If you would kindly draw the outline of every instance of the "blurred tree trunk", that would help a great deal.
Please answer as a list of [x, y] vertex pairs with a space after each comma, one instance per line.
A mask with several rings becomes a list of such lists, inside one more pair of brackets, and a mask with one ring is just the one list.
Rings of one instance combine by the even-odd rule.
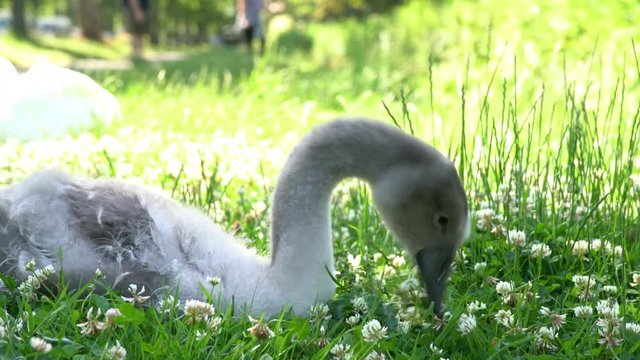
[[112, 34], [114, 33], [114, 20], [115, 16], [119, 9], [120, 2], [111, 0], [100, 0], [99, 9], [102, 15], [101, 17], [102, 23], [102, 30]]
[[28, 34], [25, 17], [25, 5], [24, 0], [11, 0], [12, 12], [12, 30], [15, 36], [20, 37], [27, 37]]
[[77, 4], [77, 8], [81, 31], [84, 37], [92, 40], [101, 41], [102, 39], [101, 17], [99, 4], [97, 0], [78, 0]]
[[40, 17], [40, 11], [42, 3], [42, 1], [40, 0], [33, 0], [31, 1], [32, 13], [33, 19], [36, 19]]
[[203, 43], [207, 41], [207, 26], [205, 22], [201, 20], [197, 22], [197, 35], [196, 42], [201, 43]]
[[76, 7], [74, 4], [74, 0], [65, 0], [65, 13], [71, 20], [74, 25], [77, 25], [77, 14]]
[[151, 44], [158, 45], [160, 37], [159, 16], [160, 11], [159, 10], [160, 5], [158, 1], [151, 1], [149, 4], [148, 16], [148, 20], [150, 40]]

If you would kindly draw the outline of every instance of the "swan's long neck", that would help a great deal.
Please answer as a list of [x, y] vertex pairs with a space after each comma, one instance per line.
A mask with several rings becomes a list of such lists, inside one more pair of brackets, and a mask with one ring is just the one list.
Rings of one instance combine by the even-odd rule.
[[275, 190], [272, 212], [272, 261], [271, 268], [273, 280], [288, 282], [287, 289], [298, 285], [310, 287], [320, 291], [327, 287], [333, 293], [333, 286], [326, 271], [334, 271], [330, 223], [330, 197], [333, 189], [339, 181], [347, 177], [358, 177], [375, 184], [376, 179], [396, 164], [406, 138], [400, 131], [381, 126], [372, 128], [370, 122], [356, 121], [343, 121], [319, 128], [301, 142], [294, 150], [284, 167]]

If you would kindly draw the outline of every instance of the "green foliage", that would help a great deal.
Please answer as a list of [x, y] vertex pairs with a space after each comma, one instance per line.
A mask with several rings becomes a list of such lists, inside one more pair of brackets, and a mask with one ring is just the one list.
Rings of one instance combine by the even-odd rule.
[[287, 4], [296, 17], [312, 17], [316, 19], [334, 19], [348, 17], [352, 16], [361, 17], [375, 13], [386, 13], [405, 2], [405, 0], [288, 0]]
[[284, 32], [280, 34], [275, 41], [274, 46], [277, 52], [287, 55], [290, 55], [298, 51], [302, 52], [307, 53], [311, 51], [313, 47], [313, 40], [308, 34], [299, 30], [293, 29]]

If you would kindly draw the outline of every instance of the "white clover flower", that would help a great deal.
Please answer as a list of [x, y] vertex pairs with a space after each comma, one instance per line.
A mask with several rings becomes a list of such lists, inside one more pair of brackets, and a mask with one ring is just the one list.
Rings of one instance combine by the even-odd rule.
[[354, 315], [350, 316], [346, 319], [346, 321], [349, 325], [354, 326], [360, 322], [361, 317], [359, 313], [355, 313]]
[[548, 316], [552, 313], [550, 309], [548, 307], [542, 306], [540, 307], [539, 313], [544, 316]]
[[636, 334], [640, 334], [640, 324], [636, 323], [626, 323], [625, 325], [625, 329]]
[[330, 352], [334, 360], [347, 360], [351, 359], [352, 355], [351, 351], [350, 350], [350, 345], [340, 343], [335, 345], [331, 348]]
[[77, 325], [81, 330], [82, 335], [91, 335], [96, 334], [103, 330], [106, 325], [102, 322], [97, 319], [101, 316], [101, 311], [99, 308], [95, 317], [93, 315], [93, 307], [91, 307], [88, 312], [86, 317], [87, 321], [85, 323], [77, 324]]
[[216, 276], [207, 276], [206, 279], [207, 282], [214, 287], [221, 283], [221, 278]]
[[21, 283], [18, 287], [18, 290], [23, 296], [28, 297], [33, 297], [37, 289], [41, 286], [39, 281], [33, 275], [29, 275], [27, 279]]
[[618, 245], [614, 247], [614, 251], [613, 251], [615, 256], [618, 257], [622, 257], [623, 253], [623, 250], [622, 246]]
[[601, 248], [602, 244], [602, 241], [599, 239], [593, 239], [591, 242], [591, 248], [592, 250], [597, 252]]
[[327, 336], [326, 338], [326, 330], [324, 325], [321, 325], [319, 331], [320, 335], [316, 343], [319, 348], [323, 348], [329, 344], [330, 340]]
[[114, 318], [122, 316], [121, 312], [116, 308], [109, 308], [105, 313], [105, 319], [108, 321], [112, 321]]
[[463, 336], [468, 334], [472, 332], [476, 327], [477, 325], [475, 316], [471, 314], [467, 315], [468, 314], [462, 314], [459, 319], [458, 324], [458, 330]]
[[114, 320], [116, 319], [114, 318], [121, 317], [122, 315], [118, 308], [109, 308], [105, 313], [105, 318], [104, 327], [105, 329], [109, 329], [116, 325]]
[[452, 316], [452, 314], [448, 311], [443, 314], [442, 318], [441, 318], [436, 315], [434, 315], [434, 324], [431, 326], [434, 330], [438, 331], [444, 328], [448, 323]]
[[350, 266], [353, 270], [357, 270], [360, 266], [361, 262], [361, 255], [359, 254], [355, 256], [351, 255], [353, 254], [348, 254], [347, 258], [347, 262], [348, 262]]
[[501, 281], [496, 284], [496, 289], [497, 293], [503, 296], [509, 295], [509, 294], [513, 292], [514, 288], [514, 283], [512, 282]]
[[247, 329], [253, 336], [260, 340], [271, 338], [275, 337], [275, 333], [269, 328], [267, 324], [263, 323], [262, 320], [256, 320], [249, 316], [249, 320], [254, 325], [248, 329]]
[[579, 240], [574, 243], [572, 248], [572, 252], [574, 256], [583, 256], [587, 254], [589, 250], [589, 244], [590, 243], [585, 240]]
[[42, 268], [35, 271], [34, 274], [41, 282], [45, 281], [48, 277], [52, 275], [55, 271], [54, 267], [50, 264]]
[[486, 303], [482, 302], [480, 302], [476, 300], [472, 302], [467, 305], [467, 309], [470, 314], [481, 310], [485, 310], [487, 307]]
[[551, 325], [554, 330], [558, 330], [565, 324], [566, 320], [566, 315], [562, 314], [558, 314], [550, 310], [549, 308], [542, 306], [539, 312], [542, 316], [548, 317], [551, 322]]
[[485, 231], [491, 229], [492, 225], [492, 222], [494, 218], [495, 214], [494, 210], [488, 208], [484, 208], [476, 211], [475, 216], [477, 220], [476, 225], [479, 230]]
[[122, 296], [121, 298], [125, 301], [135, 304], [135, 303], [142, 304], [146, 302], [149, 298], [149, 296], [142, 296], [142, 295], [145, 291], [145, 286], [142, 286], [142, 288], [139, 292], [136, 284], [130, 284], [128, 288], [129, 291], [132, 296], [130, 298]]
[[576, 317], [581, 318], [585, 318], [591, 316], [593, 313], [593, 308], [589, 306], [577, 306], [573, 309]]
[[435, 355], [439, 356], [444, 355], [444, 351], [434, 344], [432, 342], [430, 345], [430, 350], [433, 355]]
[[386, 338], [387, 334], [387, 327], [382, 326], [378, 320], [374, 319], [369, 321], [363, 326], [362, 331], [362, 335], [365, 341], [370, 343], [374, 343], [382, 340]]
[[319, 303], [311, 306], [309, 312], [309, 317], [311, 321], [321, 321], [328, 320], [332, 317], [329, 313], [329, 307], [325, 304]]
[[597, 312], [602, 316], [608, 319], [617, 319], [619, 312], [619, 305], [616, 300], [611, 299], [606, 300], [601, 300], [597, 302], [596, 308]]
[[41, 269], [32, 270], [36, 266], [34, 261], [33, 266], [29, 265], [31, 261], [28, 264], [31, 269], [32, 274], [28, 275], [27, 279], [20, 284], [18, 288], [19, 291], [23, 296], [31, 298], [35, 296], [36, 291], [40, 288], [50, 275], [52, 275], [55, 271], [52, 265], [48, 265]]
[[363, 360], [386, 360], [386, 356], [382, 353], [379, 353], [375, 351], [373, 351], [367, 355]]
[[596, 282], [594, 278], [590, 276], [578, 275], [573, 275], [572, 280], [576, 286], [584, 290], [584, 289], [588, 289], [592, 288], [595, 284]]
[[409, 332], [410, 328], [410, 322], [405, 320], [400, 320], [402, 321], [398, 321], [397, 326], [400, 331], [405, 334]]
[[127, 352], [125, 348], [120, 345], [119, 341], [116, 341], [116, 344], [108, 349], [105, 354], [105, 357], [109, 360], [123, 360], [126, 358]]
[[612, 246], [610, 241], [605, 241], [603, 244], [605, 252], [608, 254], [611, 254], [612, 252]]
[[106, 274], [100, 269], [98, 267], [95, 271], [95, 275], [96, 279], [102, 279], [106, 278]]
[[596, 326], [603, 330], [603, 331], [607, 333], [615, 331], [617, 333], [619, 329], [621, 321], [616, 317], [599, 317], [596, 322]]
[[410, 292], [415, 290], [420, 289], [420, 284], [418, 280], [412, 277], [405, 280], [399, 285], [398, 290], [402, 293], [410, 293]]
[[357, 297], [353, 299], [352, 298], [351, 303], [355, 311], [357, 311], [363, 314], [367, 313], [368, 309], [367, 303], [363, 297]]
[[509, 230], [507, 234], [507, 241], [511, 246], [515, 245], [520, 247], [524, 247], [526, 244], [526, 235], [523, 231], [517, 230]]
[[632, 281], [630, 284], [630, 286], [635, 288], [636, 287], [640, 286], [640, 274], [638, 273], [633, 273], [632, 276]]
[[392, 266], [396, 268], [399, 268], [406, 264], [406, 260], [404, 256], [400, 255], [392, 255], [391, 262]]
[[196, 330], [195, 335], [196, 342], [206, 338], [208, 334], [205, 331], [201, 330]]
[[185, 311], [189, 318], [186, 322], [193, 323], [199, 321], [204, 320], [211, 316], [215, 313], [215, 309], [212, 305], [202, 301], [198, 300], [190, 299], [185, 302], [184, 312]]
[[210, 332], [214, 335], [218, 335], [221, 331], [221, 325], [223, 321], [224, 320], [220, 317], [213, 317], [208, 319], [207, 318], [206, 325]]
[[174, 295], [169, 295], [165, 298], [164, 298], [157, 302], [156, 306], [156, 310], [161, 313], [168, 313], [178, 308], [180, 304], [180, 300], [175, 300], [173, 296]]
[[541, 327], [538, 331], [535, 337], [536, 345], [542, 350], [550, 350], [552, 351], [558, 348], [553, 343], [556, 337], [556, 333], [554, 329], [545, 327]]
[[515, 318], [513, 314], [512, 314], [510, 310], [498, 310], [498, 311], [495, 316], [495, 320], [502, 325], [510, 329], [514, 327], [515, 325]]
[[491, 229], [491, 233], [497, 237], [501, 237], [506, 235], [507, 230], [504, 224], [500, 223], [493, 225], [493, 227]]
[[617, 326], [607, 328], [601, 328], [597, 331], [601, 339], [597, 339], [599, 344], [604, 345], [610, 348], [612, 348], [620, 345], [623, 340], [619, 338], [619, 331]]
[[532, 245], [531, 250], [531, 255], [536, 258], [542, 258], [549, 257], [552, 253], [552, 252], [549, 246], [545, 244], [540, 243], [536, 243]]
[[510, 185], [508, 184], [501, 184], [500, 186], [499, 184], [498, 192], [494, 195], [496, 196], [498, 201], [503, 204], [508, 204], [514, 200], [514, 193], [510, 191]]
[[30, 340], [30, 344], [32, 348], [35, 352], [44, 353], [46, 354], [52, 350], [52, 345], [43, 339], [42, 339], [38, 337], [32, 337]]
[[[32, 259], [24, 265], [24, 269], [29, 272], [33, 272], [35, 269], [36, 264], [34, 259]], [[36, 338], [34, 339], [38, 339], [40, 338]]]
[[487, 266], [487, 263], [485, 262], [479, 262], [475, 264], [474, 265], [474, 271], [477, 272], [481, 272], [485, 270]]
[[404, 308], [401, 308], [398, 312], [396, 316], [398, 319], [405, 320], [411, 320], [411, 321], [419, 319], [419, 312], [415, 306], [408, 306]]
[[603, 291], [610, 294], [616, 294], [617, 292], [617, 287], [613, 285], [607, 285], [603, 286]]

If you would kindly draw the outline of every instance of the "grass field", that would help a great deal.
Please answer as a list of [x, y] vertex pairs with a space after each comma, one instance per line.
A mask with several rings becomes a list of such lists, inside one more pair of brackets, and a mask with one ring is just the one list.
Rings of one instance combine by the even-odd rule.
[[[92, 70], [87, 72], [120, 99], [124, 117], [110, 126], [63, 139], [0, 144], [0, 183], [10, 184], [45, 166], [60, 166], [79, 176], [131, 178], [170, 193], [174, 198], [197, 207], [264, 254], [268, 252], [268, 215], [271, 191], [289, 149], [313, 126], [339, 116], [366, 116], [397, 124], [447, 154], [456, 164], [463, 178], [473, 214], [474, 232], [456, 256], [446, 299], [448, 315], [436, 320], [422, 298], [415, 271], [381, 224], [364, 183], [346, 182], [333, 194], [332, 219], [339, 284], [336, 299], [313, 310], [309, 320], [286, 312], [266, 322], [275, 336], [260, 341], [248, 329], [253, 325], [247, 317], [216, 308], [221, 324], [189, 323], [180, 305], [170, 312], [132, 306], [115, 293], [97, 294], [92, 283], [78, 291], [64, 290], [34, 299], [20, 294], [17, 282], [5, 275], [0, 295], [0, 354], [7, 358], [116, 358], [119, 343], [129, 358], [334, 359], [568, 359], [640, 359], [640, 95], [639, 34], [640, 6], [634, 1], [471, 1], [460, 0], [434, 7], [417, 0], [388, 16], [375, 16], [363, 21], [291, 25], [283, 18], [274, 18], [268, 55], [252, 59], [240, 48], [190, 49], [181, 61], [136, 63], [130, 70]], [[48, 47], [12, 41], [0, 47], [0, 55], [11, 51], [27, 65], [32, 54], [45, 55], [60, 46], [73, 49], [96, 45], [48, 43]], [[97, 320], [110, 326], [91, 335], [77, 325], [86, 322], [91, 309], [102, 311]], [[364, 326], [377, 319], [387, 330], [376, 339], [363, 335]], [[125, 49], [105, 48], [99, 57], [114, 60], [124, 57]], [[53, 346], [47, 354], [38, 353], [31, 340], [37, 336]], [[104, 313], [115, 308], [122, 314], [108, 321]], [[64, 63], [86, 58], [74, 50]]]

